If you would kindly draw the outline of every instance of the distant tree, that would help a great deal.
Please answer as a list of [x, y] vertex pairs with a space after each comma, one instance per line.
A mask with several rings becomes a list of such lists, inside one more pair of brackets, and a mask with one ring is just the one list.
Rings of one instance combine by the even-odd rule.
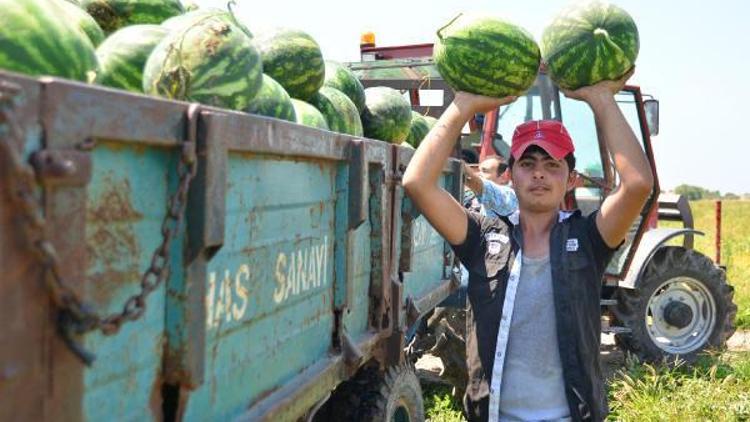
[[721, 199], [722, 197], [721, 193], [717, 190], [713, 191], [697, 186], [689, 185], [685, 184], [681, 184], [674, 189], [675, 193], [685, 196], [688, 200], [713, 199]]
[[675, 193], [684, 196], [689, 200], [699, 200], [704, 198], [707, 191], [703, 188], [696, 186], [689, 185], [685, 184], [681, 184], [674, 189]]
[[723, 199], [730, 200], [735, 200], [740, 199], [739, 195], [729, 192], [723, 195]]

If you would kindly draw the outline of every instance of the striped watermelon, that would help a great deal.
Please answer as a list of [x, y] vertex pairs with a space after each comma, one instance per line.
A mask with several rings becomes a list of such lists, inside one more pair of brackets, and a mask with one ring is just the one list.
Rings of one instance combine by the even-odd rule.
[[438, 31], [438, 39], [435, 44], [433, 56], [438, 71], [448, 84], [456, 90], [495, 97], [502, 97], [521, 94], [530, 88], [536, 78], [540, 62], [540, 51], [532, 36], [524, 29], [502, 19], [484, 16], [469, 16], [461, 15]]
[[325, 77], [325, 66], [320, 48], [316, 41], [310, 36], [304, 32], [296, 30], [278, 28], [259, 35], [257, 40], [263, 59], [263, 68], [265, 73], [272, 77], [283, 86], [292, 97], [309, 101], [322, 85]]
[[639, 50], [639, 37], [637, 28], [631, 16], [624, 10], [614, 5], [596, 1], [570, 7], [557, 16], [545, 29], [541, 41], [542, 53], [550, 76], [561, 87], [571, 89], [591, 85], [603, 80], [617, 80], [634, 66]]
[[280, 84], [267, 75], [263, 74], [263, 84], [259, 92], [251, 101], [246, 110], [249, 113], [286, 120], [292, 122], [296, 122], [296, 116], [294, 107], [288, 94]]
[[322, 87], [317, 94], [312, 97], [311, 104], [319, 110], [325, 118], [330, 130], [341, 133], [357, 136], [363, 136], [363, 129], [359, 113], [354, 103], [343, 93], [335, 88], [327, 87]]
[[253, 35], [246, 26], [240, 23], [233, 14], [229, 11], [216, 8], [206, 8], [204, 9], [196, 9], [185, 14], [172, 17], [164, 21], [161, 25], [170, 30], [176, 30], [196, 23], [205, 18], [216, 16], [222, 18], [240, 28], [249, 38], [253, 38]]
[[91, 42], [85, 34], [62, 17], [66, 16], [66, 12], [58, 1], [42, 0], [0, 0], [0, 68], [33, 76], [49, 75], [82, 81], [88, 81], [92, 79], [97, 66], [95, 51]]
[[180, 0], [81, 0], [81, 5], [99, 24], [105, 33], [109, 34], [125, 26], [136, 24], [159, 24], [168, 18], [184, 13], [184, 9]]
[[347, 95], [357, 108], [358, 112], [361, 113], [365, 105], [365, 99], [364, 88], [359, 79], [355, 76], [353, 72], [344, 66], [338, 63], [330, 61], [325, 61], [325, 75], [324, 86], [335, 88]]
[[291, 101], [295, 109], [296, 119], [297, 123], [307, 126], [321, 129], [330, 130], [324, 117], [318, 109], [304, 101], [292, 98]]
[[405, 141], [407, 143], [417, 148], [419, 145], [437, 121], [438, 120], [430, 116], [424, 116], [415, 111], [412, 111], [412, 116], [409, 133]]
[[243, 31], [220, 17], [210, 17], [178, 30], [172, 31], [155, 47], [144, 68], [143, 88], [146, 93], [179, 100], [194, 101], [206, 104], [240, 111], [245, 110], [262, 85], [262, 65], [260, 55], [250, 39]]
[[155, 47], [170, 31], [158, 25], [133, 25], [118, 30], [105, 40], [96, 51], [100, 66], [95, 82], [99, 84], [139, 93], [143, 93], [143, 69], [148, 58]]
[[397, 91], [388, 87], [372, 87], [365, 89], [366, 104], [361, 116], [365, 136], [375, 139], [398, 144], [404, 141], [408, 137], [412, 116], [412, 111], [408, 101]]
[[77, 5], [66, 0], [57, 0], [66, 13], [66, 20], [74, 26], [79, 28], [84, 32], [95, 47], [99, 45], [103, 41], [105, 37], [104, 33], [95, 20], [85, 11]]

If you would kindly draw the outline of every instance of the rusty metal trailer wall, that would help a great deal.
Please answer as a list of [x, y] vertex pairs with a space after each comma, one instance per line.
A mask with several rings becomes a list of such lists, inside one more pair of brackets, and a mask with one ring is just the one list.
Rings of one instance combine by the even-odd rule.
[[[403, 334], [410, 323], [449, 294], [452, 257], [442, 239], [412, 218], [397, 179], [411, 155], [405, 149], [378, 141], [360, 139], [275, 120], [204, 107], [192, 115], [190, 105], [53, 79], [31, 79], [0, 72], [0, 79], [22, 86], [20, 115], [27, 155], [42, 149], [61, 151], [81, 163], [72, 176], [44, 181], [38, 192], [48, 223], [48, 235], [61, 257], [63, 275], [85, 301], [102, 314], [119, 313], [127, 299], [139, 291], [141, 274], [151, 265], [152, 253], [162, 240], [161, 226], [169, 198], [179, 186], [178, 165], [185, 138], [196, 137], [198, 170], [190, 187], [182, 228], [171, 241], [169, 278], [148, 297], [144, 314], [109, 337], [94, 331], [82, 337], [82, 346], [98, 356], [91, 367], [84, 366], [60, 340], [42, 270], [19, 226], [19, 213], [10, 200], [11, 179], [5, 166], [0, 166], [0, 261], [0, 318], [5, 322], [0, 333], [0, 420], [155, 420], [175, 418], [183, 420], [293, 420], [305, 414], [371, 358], [386, 367], [402, 360]], [[457, 194], [460, 184], [460, 167], [455, 163], [447, 165], [443, 187]], [[411, 267], [398, 268], [399, 261], [411, 262]]]

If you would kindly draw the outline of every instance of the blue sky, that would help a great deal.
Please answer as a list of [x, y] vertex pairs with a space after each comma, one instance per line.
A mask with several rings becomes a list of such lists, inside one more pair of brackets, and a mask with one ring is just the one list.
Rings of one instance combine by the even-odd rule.
[[[644, 93], [653, 94], [660, 102], [660, 134], [653, 140], [661, 186], [668, 189], [684, 182], [724, 192], [750, 192], [750, 106], [750, 46], [750, 3], [737, 0], [719, 0], [712, 2], [665, 0], [623, 0], [614, 2], [628, 11], [638, 25], [641, 43], [636, 73], [630, 82], [641, 86]], [[500, 15], [527, 29], [539, 40], [544, 27], [558, 11], [571, 2], [563, 0], [474, 1], [470, 3], [444, 0], [422, 1], [398, 0], [348, 1], [340, 0], [296, 1], [281, 0], [263, 1], [237, 0], [236, 14], [253, 32], [275, 26], [283, 26], [305, 30], [319, 42], [326, 60], [353, 61], [359, 60], [359, 35], [366, 30], [375, 31], [379, 46], [432, 42], [436, 30], [460, 12], [477, 11]], [[197, 4], [223, 7], [225, 1], [195, 0]]]

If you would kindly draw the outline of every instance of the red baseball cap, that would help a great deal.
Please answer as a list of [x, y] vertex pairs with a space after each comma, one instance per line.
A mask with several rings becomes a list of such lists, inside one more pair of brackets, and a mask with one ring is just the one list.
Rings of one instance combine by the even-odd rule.
[[512, 156], [517, 160], [521, 157], [526, 149], [532, 145], [537, 145], [546, 151], [549, 155], [558, 160], [562, 159], [567, 155], [574, 152], [574, 146], [571, 138], [562, 123], [556, 120], [536, 120], [526, 122], [516, 127], [512, 140], [511, 151]]

